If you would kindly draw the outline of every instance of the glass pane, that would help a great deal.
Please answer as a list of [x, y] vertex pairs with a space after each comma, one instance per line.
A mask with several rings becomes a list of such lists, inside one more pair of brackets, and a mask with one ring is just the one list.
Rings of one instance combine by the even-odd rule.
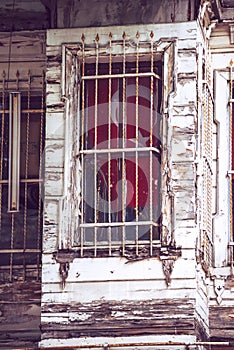
[[6, 184], [2, 184], [4, 185], [0, 185], [1, 195], [2, 195], [1, 200], [2, 198], [1, 205], [1, 218], [0, 237], [0, 248], [3, 249], [10, 249], [11, 245], [11, 236], [12, 218], [11, 214], [8, 213], [8, 185]]
[[109, 183], [110, 179], [109, 174], [110, 171], [108, 159], [108, 155], [104, 153], [105, 154], [98, 154], [96, 157], [96, 161], [97, 165], [96, 170], [96, 188], [97, 194], [96, 198], [97, 220], [98, 223], [104, 222], [104, 223], [108, 222], [109, 217], [108, 212], [109, 214], [109, 199], [110, 193], [108, 189], [109, 189]]
[[0, 158], [1, 166], [1, 179], [5, 179], [4, 180], [8, 179], [9, 156], [9, 115], [8, 113], [6, 114], [0, 114], [0, 139], [1, 145], [0, 143], [1, 155], [1, 160]]
[[84, 246], [93, 246], [95, 242], [94, 237], [94, 229], [92, 228], [84, 228], [84, 234], [83, 238]]
[[[160, 196], [160, 162], [161, 142], [160, 138], [161, 118], [160, 111], [161, 99], [158, 80], [149, 76], [129, 77], [121, 77], [84, 80], [83, 85], [84, 89], [83, 96], [80, 124], [80, 148], [85, 151], [81, 153], [81, 162], [84, 166], [83, 171], [83, 223], [93, 226], [84, 229], [84, 242], [99, 246], [123, 242], [125, 239], [132, 244], [138, 240], [145, 241], [158, 238], [160, 218], [161, 201]], [[117, 74], [122, 71], [123, 64], [112, 62], [111, 74]], [[110, 73], [108, 64], [98, 64], [98, 75]], [[126, 69], [127, 74], [136, 73], [136, 67], [134, 62], [127, 62]], [[140, 72], [151, 72], [150, 62], [146, 63], [140, 63]], [[86, 65], [86, 75], [96, 75], [95, 65]], [[124, 229], [121, 223], [127, 223]]]
[[102, 228], [97, 228], [97, 241], [98, 245], [105, 245], [106, 247], [106, 243], [108, 242], [108, 233], [109, 235], [108, 228], [106, 227], [100, 227]]
[[[22, 117], [21, 126], [21, 141], [20, 158], [21, 162], [20, 167], [20, 174], [21, 178], [25, 178], [26, 175], [29, 178], [39, 178], [40, 152], [40, 132], [41, 116], [37, 114], [33, 114], [29, 116], [29, 120], [27, 114], [22, 114], [21, 119]], [[28, 160], [27, 157], [27, 151], [28, 153]], [[27, 123], [27, 118], [29, 123]]]
[[94, 194], [95, 190], [94, 159], [94, 155], [92, 154], [86, 154], [84, 158], [83, 180], [83, 190], [84, 212], [84, 222], [87, 223], [95, 223], [94, 219], [95, 215], [94, 211], [95, 209], [95, 198]]
[[161, 156], [154, 152], [152, 152], [152, 218], [155, 223], [160, 223], [161, 217], [161, 197], [160, 193], [161, 183]]

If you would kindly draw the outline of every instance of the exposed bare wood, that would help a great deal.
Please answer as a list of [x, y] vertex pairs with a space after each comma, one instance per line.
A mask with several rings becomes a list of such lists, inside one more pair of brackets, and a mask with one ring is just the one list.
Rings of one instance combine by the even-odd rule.
[[1, 318], [0, 329], [0, 348], [11, 349], [15, 348], [15, 344], [22, 347], [34, 347], [36, 343], [40, 340], [40, 298], [41, 300], [40, 282], [35, 282], [31, 281], [26, 283], [22, 282], [1, 284], [0, 289], [1, 296], [0, 309]]
[[[110, 334], [117, 336], [125, 336], [130, 331], [131, 335], [150, 334], [159, 334], [171, 332], [174, 334], [175, 330], [179, 333], [183, 330], [186, 334], [190, 334], [194, 328], [193, 317], [194, 303], [190, 299], [190, 303], [175, 299], [171, 301], [165, 299], [158, 301], [154, 300], [150, 301], [138, 301], [137, 306], [134, 302], [122, 301], [121, 305], [115, 302], [101, 302], [96, 301], [91, 304], [74, 304], [65, 307], [65, 304], [47, 305], [42, 310], [43, 314], [47, 322], [43, 324], [45, 338], [52, 336], [50, 332], [56, 329], [57, 334], [61, 333], [61, 338], [66, 337], [66, 329], [69, 323], [70, 330], [74, 335], [104, 336]], [[170, 326], [162, 315], [167, 315], [170, 314]], [[56, 319], [56, 324], [51, 325], [50, 320], [50, 315]], [[147, 313], [147, 319], [144, 317]]]

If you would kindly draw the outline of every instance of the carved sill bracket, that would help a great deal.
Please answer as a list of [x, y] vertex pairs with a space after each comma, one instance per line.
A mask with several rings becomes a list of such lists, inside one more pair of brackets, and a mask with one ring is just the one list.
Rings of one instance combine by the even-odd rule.
[[223, 298], [222, 299], [222, 294], [223, 294], [225, 290], [225, 286], [226, 278], [224, 277], [215, 277], [213, 278], [213, 282], [214, 290], [216, 295], [216, 299], [219, 306], [222, 302]]
[[169, 259], [164, 259], [166, 260], [162, 260], [162, 266], [165, 277], [165, 279], [167, 286], [170, 286], [171, 282], [171, 275], [174, 268], [175, 260]]
[[160, 259], [162, 262], [162, 267], [165, 277], [165, 279], [167, 286], [170, 286], [171, 282], [171, 275], [174, 268], [175, 262], [181, 255], [181, 247], [167, 246], [163, 247], [161, 247], [160, 255]]
[[74, 252], [72, 252], [64, 250], [65, 251], [59, 251], [55, 253], [54, 254], [54, 258], [59, 265], [59, 272], [61, 279], [61, 284], [63, 289], [65, 288], [66, 280], [67, 279], [70, 266], [70, 263], [73, 262], [75, 255], [74, 257]]

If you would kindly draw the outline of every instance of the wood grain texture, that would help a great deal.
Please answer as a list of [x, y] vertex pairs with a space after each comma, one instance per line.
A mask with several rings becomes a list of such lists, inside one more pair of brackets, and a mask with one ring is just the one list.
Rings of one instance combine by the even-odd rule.
[[195, 330], [194, 311], [195, 300], [172, 299], [174, 300], [162, 299], [164, 300], [156, 300], [132, 302], [124, 300], [120, 303], [112, 301], [113, 302], [95, 302], [88, 304], [80, 303], [64, 304], [48, 304], [42, 308], [42, 325], [43, 339], [50, 338], [59, 337], [63, 338], [69, 335], [73, 337], [88, 336], [103, 336], [107, 335], [112, 336], [159, 334], [193, 334]]
[[0, 289], [1, 300], [0, 303], [0, 348], [7, 349], [13, 349], [17, 343], [17, 347], [37, 347], [38, 342], [40, 339], [40, 316], [41, 312], [40, 308], [41, 292], [41, 282], [28, 281], [26, 282], [8, 283], [1, 284]]

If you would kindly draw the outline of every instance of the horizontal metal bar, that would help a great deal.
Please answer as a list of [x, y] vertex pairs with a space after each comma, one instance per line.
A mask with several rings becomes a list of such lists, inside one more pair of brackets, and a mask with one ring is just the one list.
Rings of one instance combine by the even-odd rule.
[[41, 183], [45, 180], [41, 179], [21, 179], [20, 182], [25, 183]]
[[[44, 113], [45, 111], [45, 109], [25, 109], [21, 110], [22, 115], [24, 112], [25, 114], [30, 113]], [[4, 110], [0, 109], [0, 114], [5, 114], [3, 113], [8, 114], [9, 114], [9, 110], [8, 109], [6, 110], [7, 109]]]
[[102, 223], [85, 223], [78, 225], [82, 228], [86, 228], [101, 227], [121, 227], [137, 226], [152, 225], [155, 227], [159, 227], [160, 225], [152, 221], [140, 221], [136, 222], [132, 221], [130, 222], [120, 222]]
[[81, 150], [77, 156], [78, 158], [80, 155], [81, 154], [100, 154], [119, 153], [123, 153], [125, 154], [129, 152], [140, 152], [147, 151], [147, 152], [151, 151], [161, 154], [161, 152], [158, 148], [152, 147], [138, 147], [134, 148], [122, 148], [104, 149], [97, 149]]
[[[148, 240], [139, 239], [138, 244], [138, 246], [142, 246], [149, 245], [152, 243], [154, 247], [160, 247], [161, 249], [161, 241], [158, 239], [153, 239], [152, 242], [148, 242], [150, 241]], [[125, 245], [126, 245], [133, 248], [136, 247], [136, 240], [134, 239], [125, 239]], [[107, 241], [105, 240], [99, 240], [97, 243], [98, 247], [101, 248], [107, 248]], [[113, 247], [119, 249], [120, 247], [120, 240], [112, 240], [111, 243], [111, 247]], [[86, 241], [84, 247], [84, 248], [88, 249], [93, 248], [93, 243], [89, 245], [88, 246], [88, 241]]]
[[226, 173], [230, 174], [234, 174], [234, 170], [228, 170], [228, 172]]
[[[22, 179], [21, 178], [20, 183], [43, 183], [43, 179]], [[0, 184], [8, 184], [9, 181], [7, 180], [0, 180]]]
[[[32, 274], [37, 273], [38, 266], [37, 264], [28, 264], [27, 262], [26, 267], [26, 268], [28, 272], [32, 272]], [[0, 272], [6, 272], [4, 271], [8, 272], [9, 270], [10, 265], [1, 265], [0, 268]], [[23, 264], [14, 264], [13, 267], [13, 269], [18, 269], [22, 270], [23, 266]], [[23, 350], [27, 350], [27, 348], [23, 348]], [[41, 262], [39, 265], [40, 266], [41, 266]]]
[[0, 249], [0, 254], [15, 253], [41, 253], [41, 250], [39, 249]]
[[[0, 83], [3, 82], [7, 83], [12, 82], [16, 83], [17, 82], [21, 83], [22, 82], [28, 82], [28, 78], [17, 78], [19, 79], [13, 78], [15, 79], [9, 78], [11, 79], [0, 79]], [[41, 80], [42, 76], [43, 75], [37, 75], [39, 74], [33, 75], [29, 74], [30, 78], [32, 79], [36, 78], [40, 78]], [[26, 60], [25, 58], [24, 62], [28, 62], [32, 63], [32, 60]], [[20, 62], [17, 60], [11, 60], [12, 64], [14, 62]], [[38, 60], [35, 62], [45, 62], [42, 60]], [[3, 63], [5, 62], [1, 60], [1, 63]], [[7, 60], [6, 62], [8, 62]]]
[[130, 73], [122, 74], [124, 73], [116, 74], [111, 74], [97, 75], [83, 76], [82, 75], [81, 80], [89, 80], [104, 79], [113, 78], [111, 79], [117, 78], [121, 78], [138, 77], [153, 77], [159, 80], [161, 80], [161, 77], [157, 74], [153, 72], [147, 72], [143, 73], [143, 72], [141, 73]]
[[[156, 248], [160, 248], [161, 246], [161, 242], [158, 240], [152, 240], [152, 242], [151, 242], [144, 240], [140, 240], [142, 239], [138, 240], [138, 248], [152, 245], [152, 247]], [[84, 242], [81, 249], [81, 247], [75, 247], [76, 250], [92, 250], [95, 248], [94, 247], [93, 243], [88, 245], [88, 242]], [[96, 245], [97, 249], [106, 249], [110, 247], [107, 244], [107, 242], [99, 241]], [[125, 240], [125, 246], [131, 247], [132, 248], [136, 248], [136, 241], [134, 240]], [[118, 241], [111, 241], [111, 249], [120, 249], [120, 240]], [[102, 243], [104, 244], [99, 244]]]

